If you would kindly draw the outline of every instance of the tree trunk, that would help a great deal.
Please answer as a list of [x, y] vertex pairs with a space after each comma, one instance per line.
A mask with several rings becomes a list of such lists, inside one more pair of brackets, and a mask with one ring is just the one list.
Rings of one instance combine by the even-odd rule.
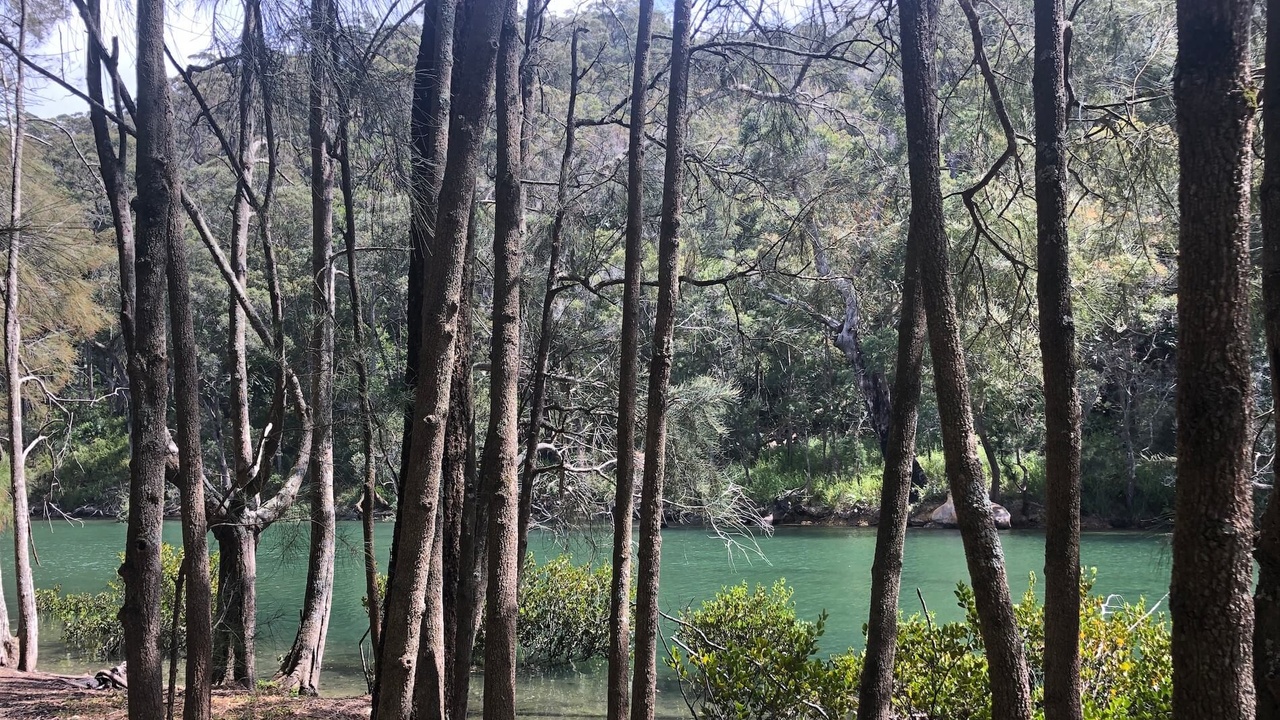
[[[374, 535], [374, 518], [377, 478], [374, 437], [375, 427], [374, 410], [371, 399], [369, 373], [365, 358], [367, 351], [357, 257], [355, 196], [354, 181], [350, 158], [350, 137], [351, 109], [347, 89], [339, 84], [337, 93], [338, 117], [337, 157], [340, 171], [340, 183], [344, 214], [343, 236], [346, 257], [353, 343], [352, 354], [357, 373], [357, 390], [361, 413], [363, 465], [362, 469], [363, 487], [362, 522], [363, 546], [370, 643], [371, 647], [378, 648], [381, 631], [381, 605], [378, 600], [377, 583], [377, 564]], [[336, 67], [341, 60], [335, 56], [333, 60]]]
[[395, 581], [389, 586], [382, 652], [379, 661], [381, 675], [376, 720], [408, 718], [412, 712], [413, 683], [439, 502], [444, 443], [454, 362], [470, 198], [479, 165], [479, 151], [494, 81], [497, 44], [505, 4], [497, 0], [477, 0], [471, 10], [457, 60], [462, 71], [454, 94], [445, 173], [439, 196], [435, 246], [424, 286], [420, 358], [409, 463], [399, 513], [399, 545], [396, 556]]
[[580, 32], [585, 32], [584, 28], [574, 27], [571, 39], [571, 48], [568, 107], [566, 113], [565, 147], [561, 159], [557, 187], [557, 205], [551, 228], [549, 256], [539, 329], [538, 342], [533, 363], [529, 417], [525, 451], [521, 473], [518, 567], [522, 573], [527, 550], [534, 478], [537, 472], [537, 449], [540, 437], [542, 420], [546, 410], [547, 378], [552, 338], [552, 323], [557, 284], [560, 270], [565, 220], [568, 208], [571, 168], [576, 138], [576, 107], [580, 79], [578, 65], [578, 41]]
[[[1067, 223], [1067, 161], [1064, 20], [1064, 0], [1035, 0], [1035, 43], [1033, 85], [1036, 132], [1036, 190], [1038, 257], [1037, 292], [1045, 403], [1046, 449], [1044, 708], [1046, 720], [1078, 720], [1082, 719], [1080, 664], [1080, 501], [1081, 421]], [[998, 466], [991, 456], [993, 481], [992, 500], [998, 500]]]
[[245, 525], [227, 522], [213, 525], [213, 533], [218, 545], [219, 554], [217, 612], [218, 622], [214, 625], [213, 652], [213, 681], [218, 684], [234, 683], [245, 689], [252, 689], [256, 659], [256, 553], [258, 534]]
[[635, 430], [637, 414], [639, 329], [639, 312], [644, 215], [643, 210], [643, 181], [644, 127], [653, 0], [640, 0], [639, 4], [630, 101], [630, 120], [628, 148], [627, 211], [625, 239], [620, 351], [618, 416], [616, 434], [616, 486], [613, 520], [612, 572], [610, 590], [610, 641], [607, 676], [607, 720], [622, 720], [629, 716], [630, 634], [630, 584], [633, 500], [635, 477]]
[[[16, 640], [11, 636], [8, 612], [2, 585], [0, 585], [0, 667], [9, 667], [13, 665], [17, 654]], [[2, 573], [0, 573], [0, 580], [2, 580]]]
[[675, 0], [673, 11], [671, 65], [667, 110], [667, 124], [662, 209], [658, 253], [658, 296], [650, 364], [638, 559], [634, 674], [632, 692], [631, 720], [653, 720], [656, 703], [659, 569], [661, 558], [665, 456], [667, 441], [667, 411], [670, 405], [669, 392], [674, 352], [673, 345], [676, 305], [679, 295], [679, 256], [686, 135], [686, 112], [690, 66], [691, 0]]
[[[21, 322], [19, 306], [19, 256], [21, 247], [23, 163], [26, 121], [24, 114], [25, 77], [24, 66], [18, 62], [14, 72], [13, 115], [9, 122], [11, 169], [9, 243], [5, 289], [5, 357], [8, 398], [9, 456], [14, 532], [15, 575], [18, 605], [18, 649], [17, 670], [30, 672], [36, 669], [38, 654], [38, 626], [34, 583], [30, 559], [30, 514], [26, 484], [26, 459], [28, 452], [23, 435], [22, 370], [20, 357], [21, 345]], [[16, 19], [18, 53], [24, 56], [26, 41], [26, 1], [19, 0]], [[8, 639], [6, 627], [0, 635], [0, 643]]]
[[989, 500], [993, 503], [999, 503], [1001, 498], [1001, 471], [998, 456], [990, 436], [981, 420], [975, 417], [975, 430], [979, 443], [986, 458], [990, 475]]
[[307, 582], [300, 624], [292, 648], [284, 658], [279, 673], [281, 687], [307, 695], [317, 695], [332, 604], [336, 536], [333, 479], [333, 375], [335, 276], [331, 257], [333, 250], [332, 210], [333, 174], [326, 116], [327, 103], [326, 86], [329, 81], [330, 45], [333, 41], [335, 16], [331, 0], [313, 0], [311, 7], [311, 29], [309, 115], [309, 133], [311, 152], [312, 240], [312, 337], [308, 351], [311, 376], [311, 404], [314, 428], [310, 465], [311, 522]]
[[935, 56], [938, 0], [908, 0], [899, 3], [909, 161], [922, 187], [913, 192], [913, 213], [918, 213], [923, 226], [920, 238], [921, 278], [948, 478], [977, 605], [980, 629], [989, 665], [993, 717], [1013, 720], [1031, 718], [1030, 685], [1021, 636], [1016, 626], [999, 540], [975, 443], [968, 379], [954, 297], [951, 291], [947, 238], [944, 223], [940, 179]]
[[442, 559], [445, 597], [445, 683], [448, 718], [465, 718], [467, 713], [474, 643], [486, 601], [488, 572], [487, 567], [488, 499], [480, 484], [477, 467], [471, 361], [473, 336], [470, 320], [473, 300], [476, 244], [475, 202], [473, 198], [467, 244], [461, 312], [466, 321], [460, 324], [458, 339], [460, 360], [455, 364], [450, 409], [451, 427], [446, 442], [444, 473], [446, 488], [443, 500], [446, 538], [457, 540], [456, 556], [450, 546], [445, 548]]
[[166, 82], [163, 87], [165, 152], [170, 193], [167, 211], [170, 227], [167, 263], [170, 316], [173, 349], [176, 438], [179, 465], [177, 479], [181, 505], [184, 560], [188, 578], [186, 584], [186, 666], [183, 720], [208, 720], [211, 716], [210, 704], [212, 648], [211, 590], [209, 584], [209, 565], [200, 415], [200, 379], [186, 247], [182, 232], [181, 192], [176, 173], [177, 150], [172, 131], [172, 112], [168, 107], [169, 86]]
[[[1263, 176], [1259, 194], [1262, 237], [1262, 285], [1266, 349], [1270, 368], [1273, 409], [1280, 409], [1280, 0], [1268, 0], [1266, 4], [1267, 28], [1276, 30], [1267, 33], [1265, 49], [1266, 76], [1263, 82], [1262, 124], [1263, 142]], [[1256, 715], [1259, 720], [1280, 720], [1280, 502], [1274, 488], [1259, 521], [1259, 531], [1253, 555], [1258, 565], [1258, 577], [1254, 597], [1255, 626], [1253, 639]]]
[[488, 586], [485, 617], [484, 720], [514, 720], [519, 516], [519, 487], [516, 459], [518, 451], [518, 389], [521, 321], [520, 284], [524, 246], [524, 221], [520, 139], [522, 118], [519, 90], [520, 43], [516, 2], [505, 0], [497, 73], [497, 159], [495, 185], [495, 212], [492, 333], [490, 357], [490, 413], [480, 472], [481, 481], [490, 486]]
[[[528, 118], [532, 115], [535, 74], [542, 38], [542, 17], [549, 3], [538, 0], [526, 0], [524, 23], [524, 50], [519, 63], [519, 90], [522, 117]], [[534, 471], [527, 454], [519, 472], [519, 498], [516, 565], [518, 578], [523, 572], [532, 510]], [[534, 122], [525, 122], [521, 125], [519, 146], [522, 162], [530, 156], [534, 127]], [[533, 418], [534, 405], [545, 405], [545, 377], [541, 378], [542, 388], [538, 388], [538, 371], [535, 366], [531, 382], [530, 414]], [[535, 450], [540, 420], [535, 420], [527, 429]], [[553, 256], [549, 262], [549, 274], [553, 265], [559, 265], [558, 248], [552, 247]], [[566, 127], [567, 137], [575, 132], [571, 125]], [[546, 297], [550, 297], [550, 282], [544, 300], [544, 311], [546, 308]], [[538, 352], [542, 350], [543, 339], [540, 334]], [[543, 409], [539, 406], [536, 417], [541, 417]], [[576, 103], [576, 99], [571, 98], [570, 104]], [[546, 373], [544, 361], [542, 375]]]
[[125, 559], [120, 571], [126, 590], [120, 617], [127, 638], [126, 657], [129, 669], [128, 715], [135, 720], [160, 720], [164, 715], [160, 603], [163, 591], [160, 553], [164, 503], [166, 466], [170, 444], [166, 416], [169, 387], [166, 339], [166, 266], [170, 245], [181, 240], [176, 216], [172, 211], [178, 198], [170, 119], [171, 112], [164, 56], [164, 0], [140, 0], [137, 4], [137, 196], [133, 204], [137, 225], [137, 240], [132, 277], [135, 281], [133, 346], [129, 361], [133, 445], [131, 455], [129, 511]]
[[1170, 604], [1172, 618], [1173, 712], [1180, 720], [1254, 718], [1253, 648], [1252, 566], [1251, 407], [1249, 273], [1250, 124], [1255, 105], [1248, 64], [1251, 3], [1246, 0], [1179, 0], [1177, 14], [1179, 49], [1173, 89], [1179, 138], [1179, 195], [1177, 468]]
[[[410, 123], [410, 262], [407, 281], [406, 310], [407, 335], [405, 368], [403, 378], [406, 402], [401, 443], [401, 463], [397, 479], [397, 515], [388, 567], [387, 593], [389, 597], [396, 580], [396, 567], [403, 524], [398, 510], [404, 505], [404, 489], [408, 481], [414, 423], [414, 402], [422, 346], [424, 286], [429, 256], [433, 255], [436, 238], [437, 206], [446, 157], [449, 132], [450, 96], [454, 41], [459, 0], [429, 0], [425, 5], [414, 75]], [[376, 717], [381, 697], [380, 675], [375, 675], [372, 693], [372, 715]], [[415, 701], [414, 706], [423, 707], [427, 717], [435, 717], [433, 708]], [[427, 590], [434, 598], [438, 591], [430, 585]], [[382, 653], [381, 642], [376, 653]]]
[[898, 340], [894, 384], [884, 457], [885, 463], [876, 546], [871, 575], [871, 602], [867, 627], [866, 653], [859, 690], [858, 720], [888, 720], [892, 719], [893, 675], [895, 659], [903, 556], [913, 476], [916, 468], [915, 441], [922, 380], [922, 368], [926, 323], [919, 278], [920, 270], [919, 255], [924, 233], [931, 231], [923, 212], [929, 203], [929, 169], [913, 162], [908, 166], [911, 177], [912, 204], [904, 263], [902, 308], [898, 328]]
[[[826, 252], [819, 240], [816, 224], [811, 222], [810, 229], [816, 269], [822, 277], [831, 279], [845, 302], [844, 315], [840, 322], [823, 318], [824, 322], [833, 333], [833, 343], [840, 350], [854, 371], [860, 392], [883, 457], [887, 459], [892, 435], [892, 397], [884, 373], [869, 368], [861, 341], [861, 316], [859, 299], [851, 279], [835, 276], [827, 259]], [[914, 489], [926, 488], [928, 479], [914, 454], [914, 444], [911, 449], [911, 482]], [[908, 501], [915, 502], [909, 490]]]

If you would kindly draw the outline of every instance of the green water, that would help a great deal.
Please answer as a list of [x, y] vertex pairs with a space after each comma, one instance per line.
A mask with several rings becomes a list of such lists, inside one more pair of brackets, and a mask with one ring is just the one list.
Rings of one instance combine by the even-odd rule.
[[[875, 529], [829, 528], [781, 528], [772, 536], [733, 548], [701, 529], [669, 529], [664, 532], [660, 606], [669, 614], [710, 597], [723, 586], [742, 582], [769, 584], [782, 577], [795, 588], [794, 597], [800, 616], [811, 618], [824, 610], [830, 615], [821, 647], [830, 652], [862, 645], [861, 630], [869, 603], [869, 576], [875, 542]], [[304, 525], [276, 525], [264, 535], [258, 562], [259, 674], [267, 678], [292, 639], [304, 590], [307, 541]], [[100, 591], [116, 570], [125, 530], [122, 524], [100, 521], [74, 526], [61, 522], [35, 524], [32, 531], [41, 564], [34, 571], [38, 588], [59, 585], [69, 592]], [[322, 690], [328, 694], [355, 694], [363, 691], [358, 643], [368, 623], [361, 604], [364, 588], [358, 522], [339, 522], [338, 560]], [[1099, 568], [1095, 591], [1136, 602], [1143, 596], [1151, 603], [1163, 597], [1168, 587], [1170, 560], [1167, 536], [1135, 533], [1089, 533], [1082, 540], [1082, 563]], [[959, 535], [953, 531], [921, 530], [908, 534], [904, 562], [902, 606], [907, 614], [921, 609], [916, 589], [941, 620], [960, 619], [952, 593], [956, 583], [967, 578]], [[599, 717], [603, 708], [603, 687], [598, 666], [571, 672], [520, 678], [521, 715], [528, 717]], [[1025, 591], [1028, 574], [1043, 567], [1043, 536], [1037, 533], [1013, 531], [1002, 535], [1012, 588], [1016, 596]], [[566, 548], [581, 560], [608, 557], [605, 535], [584, 534], [566, 541], [539, 534], [530, 540], [535, 557], [547, 557]], [[42, 633], [41, 667], [51, 671], [80, 672], [96, 666], [70, 654], [57, 642], [56, 630]], [[0, 566], [12, 615], [14, 602], [10, 534], [0, 535]], [[664, 684], [660, 706], [665, 717], [684, 717], [677, 688]], [[376, 528], [384, 565], [393, 527], [387, 522]], [[166, 523], [165, 541], [180, 544], [180, 526]]]

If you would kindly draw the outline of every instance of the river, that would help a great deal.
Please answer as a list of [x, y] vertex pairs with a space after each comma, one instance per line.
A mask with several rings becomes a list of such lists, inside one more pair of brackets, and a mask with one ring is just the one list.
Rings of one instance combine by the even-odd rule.
[[[800, 617], [812, 619], [825, 609], [829, 616], [821, 648], [830, 653], [862, 645], [861, 629], [869, 606], [869, 576], [875, 542], [874, 528], [780, 528], [773, 534], [731, 547], [702, 528], [664, 530], [660, 607], [669, 614], [706, 599], [725, 586], [741, 582], [769, 584], [782, 577], [795, 589], [794, 598]], [[307, 543], [305, 524], [276, 524], [263, 538], [258, 561], [259, 675], [269, 678], [276, 659], [291, 643], [304, 590]], [[94, 520], [76, 526], [57, 520], [33, 525], [33, 536], [40, 563], [34, 570], [38, 588], [60, 585], [67, 592], [100, 591], [116, 571], [124, 541], [124, 524]], [[340, 521], [333, 611], [326, 652], [322, 692], [336, 696], [364, 691], [358, 643], [368, 623], [361, 602], [364, 592], [359, 523]], [[1143, 533], [1086, 533], [1082, 539], [1082, 563], [1099, 569], [1094, 592], [1152, 603], [1161, 599], [1169, 587], [1170, 553], [1166, 535]], [[913, 530], [908, 534], [904, 560], [902, 610], [908, 614], [921, 610], [916, 589], [942, 621], [961, 618], [952, 593], [957, 582], [968, 579], [959, 534], [942, 530]], [[520, 677], [521, 717], [600, 717], [604, 706], [601, 667], [595, 666], [576, 671]], [[1043, 535], [1028, 530], [1002, 533], [1011, 586], [1016, 598], [1026, 590], [1029, 574], [1043, 567]], [[604, 534], [585, 534], [566, 540], [540, 533], [530, 539], [534, 557], [550, 557], [566, 548], [581, 562], [609, 556]], [[59, 672], [79, 672], [100, 667], [68, 654], [52, 629], [41, 636], [41, 669]], [[10, 533], [0, 534], [0, 565], [11, 616], [15, 610]], [[676, 687], [664, 682], [660, 702], [663, 717], [687, 717]], [[380, 523], [376, 535], [384, 569], [392, 531], [391, 523]], [[180, 527], [169, 521], [163, 530], [166, 542], [181, 544]]]

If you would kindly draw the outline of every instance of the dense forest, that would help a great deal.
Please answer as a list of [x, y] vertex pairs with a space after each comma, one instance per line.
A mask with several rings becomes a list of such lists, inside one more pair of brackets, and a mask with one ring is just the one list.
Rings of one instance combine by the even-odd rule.
[[[696, 717], [1280, 718], [1280, 505], [1268, 504], [1276, 458], [1274, 370], [1280, 362], [1280, 32], [1280, 0], [788, 0], [600, 0], [573, 5], [552, 0], [235, 0], [179, 16], [163, 1], [3, 0], [0, 11], [4, 178], [4, 523], [12, 532], [16, 597], [0, 597], [0, 666], [36, 671], [42, 630], [127, 662], [107, 674], [126, 686], [128, 718], [172, 717], [179, 654], [184, 720], [211, 718], [211, 687], [321, 694], [334, 588], [337, 521], [361, 521], [368, 688], [376, 720], [466, 717], [515, 718], [520, 668], [545, 655], [601, 659], [608, 720], [652, 720], [660, 671], [675, 673]], [[658, 604], [663, 528], [696, 525], [733, 549], [786, 524], [876, 526], [864, 648], [828, 657], [816, 649], [823, 626], [796, 619], [787, 588], [731, 589], [675, 618]], [[128, 525], [118, 579], [97, 604], [34, 586], [32, 519], [112, 518]], [[1096, 599], [1080, 558], [1081, 528], [1171, 532], [1169, 617]], [[949, 627], [899, 614], [907, 526], [958, 527], [969, 582], [956, 592], [967, 622]], [[289, 526], [306, 548], [307, 584], [288, 653], [269, 659], [256, 648], [258, 545], [274, 525]], [[1012, 593], [999, 529], [1043, 531], [1043, 602]], [[529, 554], [530, 534], [603, 530], [611, 536], [610, 562], [582, 567]], [[208, 47], [184, 59], [167, 44], [175, 27], [202, 33]], [[572, 599], [578, 627], [548, 638], [559, 604]], [[31, 93], [66, 96], [76, 113], [40, 113]], [[180, 552], [160, 542], [166, 518], [182, 524]], [[388, 564], [375, 536], [379, 523], [394, 524]]]

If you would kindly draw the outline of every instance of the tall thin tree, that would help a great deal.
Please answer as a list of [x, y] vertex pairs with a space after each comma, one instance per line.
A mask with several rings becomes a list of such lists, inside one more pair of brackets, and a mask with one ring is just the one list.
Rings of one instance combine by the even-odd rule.
[[[1080, 628], [1080, 572], [1079, 557], [1080, 509], [1081, 415], [1077, 381], [1077, 364], [1067, 221], [1067, 175], [1065, 25], [1063, 0], [1036, 0], [1033, 86], [1036, 132], [1036, 194], [1038, 249], [1037, 294], [1045, 402], [1046, 445], [1045, 450], [1046, 492], [1044, 708], [1047, 720], [1078, 720], [1082, 717], [1079, 638]], [[993, 465], [993, 495], [998, 495], [998, 485]]]
[[134, 720], [159, 720], [164, 717], [160, 601], [163, 590], [160, 557], [166, 470], [170, 442], [166, 419], [169, 382], [166, 337], [166, 270], [169, 248], [181, 239], [174, 209], [179, 200], [164, 52], [165, 0], [140, 0], [137, 4], [137, 148], [136, 173], [137, 197], [133, 204], [136, 221], [136, 243], [132, 276], [136, 282], [133, 304], [133, 345], [129, 360], [132, 430], [129, 512], [124, 563], [120, 570], [127, 591], [120, 614], [126, 637], [126, 658], [129, 670], [128, 713]]
[[924, 224], [920, 237], [920, 273], [948, 477], [977, 606], [980, 630], [988, 662], [994, 717], [1023, 720], [1031, 718], [1030, 684], [1021, 635], [1015, 623], [1001, 547], [975, 442], [968, 378], [954, 296], [950, 287], [949, 250], [944, 221], [940, 175], [936, 55], [938, 0], [907, 0], [899, 2], [908, 152], [909, 159], [920, 167], [923, 187], [913, 208]]
[[[212, 626], [206, 515], [200, 417], [200, 380], [192, 305], [190, 275], [182, 229], [181, 189], [176, 172], [177, 151], [172, 128], [172, 112], [163, 115], [170, 126], [167, 130], [167, 171], [173, 173], [169, 211], [171, 230], [167, 262], [169, 306], [173, 349], [175, 414], [178, 463], [177, 485], [179, 490], [186, 580], [185, 607], [186, 639], [185, 687], [183, 709], [184, 720], [209, 720], [211, 713]], [[169, 85], [165, 84], [162, 92], [169, 95]]]
[[[9, 243], [5, 279], [5, 338], [4, 343], [8, 412], [10, 484], [14, 522], [15, 575], [18, 605], [18, 657], [16, 668], [22, 671], [35, 671], [38, 658], [38, 626], [34, 583], [30, 555], [30, 517], [26, 481], [26, 458], [30, 450], [24, 439], [22, 387], [23, 379], [21, 360], [22, 334], [19, 301], [19, 270], [23, 217], [23, 167], [26, 126], [25, 107], [25, 66], [16, 61], [13, 78], [13, 93], [9, 126], [10, 136], [10, 212], [8, 234]], [[27, 35], [27, 5], [25, 0], [18, 0], [16, 18], [18, 55], [25, 55]], [[0, 637], [7, 638], [6, 630]]]
[[649, 52], [652, 40], [653, 0], [639, 0], [635, 50], [633, 58], [627, 160], [627, 213], [624, 237], [624, 274], [619, 365], [619, 392], [616, 437], [616, 487], [613, 516], [612, 572], [610, 590], [610, 641], [607, 676], [607, 720], [622, 720], [629, 716], [630, 632], [632, 521], [636, 472], [635, 433], [637, 417], [639, 318], [643, 225], [643, 163]]
[[497, 65], [497, 163], [496, 167], [492, 326], [490, 357], [490, 412], [479, 477], [489, 485], [489, 553], [485, 624], [484, 720], [514, 720], [519, 517], [520, 491], [516, 457], [518, 450], [518, 390], [521, 316], [520, 287], [524, 245], [524, 198], [521, 180], [521, 146], [522, 110], [519, 73], [521, 47], [516, 1], [506, 0]]
[[333, 200], [334, 178], [328, 120], [331, 50], [335, 32], [335, 6], [332, 0], [312, 0], [310, 26], [308, 131], [311, 159], [312, 250], [311, 257], [311, 313], [312, 335], [308, 350], [311, 378], [311, 407], [314, 426], [310, 465], [310, 538], [307, 580], [300, 623], [293, 645], [280, 666], [280, 681], [283, 687], [296, 689], [302, 694], [318, 694], [333, 597], [336, 531], [334, 502], [333, 407], [334, 378], [333, 374], [335, 279], [333, 260]]
[[416, 382], [410, 453], [402, 489], [403, 497], [398, 514], [395, 577], [388, 590], [383, 641], [378, 663], [381, 669], [380, 692], [375, 717], [379, 720], [409, 718], [413, 712], [414, 678], [438, 515], [445, 434], [454, 368], [460, 297], [472, 191], [479, 166], [479, 151], [494, 81], [498, 40], [505, 6], [503, 0], [476, 0], [469, 11], [461, 41], [456, 44], [455, 61], [462, 69], [454, 84], [445, 169], [437, 204], [435, 250], [424, 281], [420, 359]]
[[1180, 0], [1177, 5], [1178, 54], [1173, 87], [1179, 143], [1179, 197], [1177, 463], [1170, 605], [1172, 617], [1173, 715], [1186, 720], [1253, 718], [1256, 710], [1253, 668], [1252, 540], [1250, 316], [1249, 297], [1249, 230], [1251, 122], [1256, 103], [1249, 73], [1249, 40], [1252, 3], [1248, 0]]
[[675, 313], [679, 295], [679, 257], [686, 141], [686, 113], [690, 68], [691, 0], [675, 0], [672, 19], [672, 44], [665, 144], [665, 163], [658, 254], [658, 298], [650, 359], [643, 475], [640, 538], [638, 556], [634, 676], [632, 690], [631, 720], [653, 720], [656, 702], [659, 569], [661, 561], [663, 506], [667, 437], [667, 412], [671, 404], [670, 387], [674, 350]]

